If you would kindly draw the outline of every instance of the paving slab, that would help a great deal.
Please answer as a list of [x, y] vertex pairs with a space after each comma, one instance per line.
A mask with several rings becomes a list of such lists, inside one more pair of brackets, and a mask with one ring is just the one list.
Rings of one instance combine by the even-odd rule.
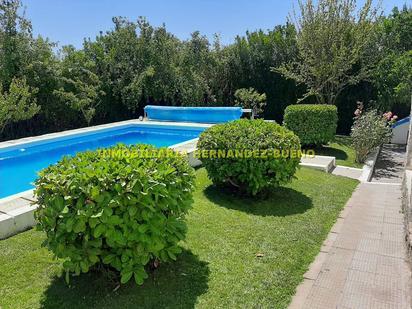
[[404, 171], [406, 154], [406, 145], [385, 144], [382, 147], [377, 159], [373, 173], [371, 181], [374, 182], [397, 183], [401, 183]]
[[363, 169], [354, 168], [343, 166], [338, 165], [333, 169], [332, 174], [340, 176], [342, 176], [354, 179], [358, 179], [361, 177]]
[[22, 197], [18, 197], [11, 200], [5, 201], [0, 203], [0, 239], [3, 239], [9, 237], [27, 229], [35, 225], [34, 212], [36, 208], [32, 201], [26, 198]]
[[29, 190], [25, 192], [20, 195], [20, 197], [31, 202], [35, 202], [36, 200], [36, 198], [35, 198], [33, 190]]
[[306, 274], [302, 286], [298, 288], [289, 308], [360, 308], [411, 308], [411, 272], [404, 243], [403, 226], [403, 216], [401, 212], [401, 185], [373, 183], [360, 183], [342, 212], [345, 215], [340, 217], [326, 241], [329, 248], [327, 252], [321, 252]]
[[336, 165], [336, 161], [335, 157], [327, 156], [303, 156], [301, 159], [300, 165], [303, 166], [311, 168], [323, 170], [323, 171], [328, 172], [332, 171], [335, 167]]
[[25, 199], [19, 198], [17, 198], [12, 200], [0, 203], [0, 212], [10, 214], [10, 212], [14, 212], [17, 211], [22, 208], [25, 208], [26, 206], [30, 206], [31, 202]]

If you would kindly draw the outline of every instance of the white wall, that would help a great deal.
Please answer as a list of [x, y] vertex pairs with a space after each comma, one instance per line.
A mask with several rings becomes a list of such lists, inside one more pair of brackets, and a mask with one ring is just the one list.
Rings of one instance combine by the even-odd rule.
[[393, 128], [393, 135], [391, 141], [391, 143], [397, 144], [401, 144], [406, 145], [407, 143], [408, 136], [409, 130], [409, 122], [406, 122]]

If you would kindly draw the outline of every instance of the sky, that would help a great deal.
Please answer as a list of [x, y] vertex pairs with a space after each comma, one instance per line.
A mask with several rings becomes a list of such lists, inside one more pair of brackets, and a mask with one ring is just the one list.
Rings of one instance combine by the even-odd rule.
[[[26, 15], [32, 22], [34, 33], [50, 38], [52, 42], [57, 42], [59, 46], [71, 44], [80, 49], [84, 38], [94, 38], [99, 32], [113, 29], [112, 16], [123, 16], [134, 21], [140, 16], [144, 16], [153, 26], [159, 26], [165, 23], [167, 29], [181, 39], [187, 39], [193, 31], [198, 30], [212, 40], [214, 33], [220, 34], [222, 44], [230, 44], [238, 34], [244, 34], [246, 30], [271, 29], [276, 25], [285, 23], [288, 15], [296, 4], [296, 0], [133, 0], [22, 0], [26, 10]], [[382, 8], [387, 14], [395, 5], [401, 7], [406, 3], [412, 6], [412, 0], [382, 0]]]

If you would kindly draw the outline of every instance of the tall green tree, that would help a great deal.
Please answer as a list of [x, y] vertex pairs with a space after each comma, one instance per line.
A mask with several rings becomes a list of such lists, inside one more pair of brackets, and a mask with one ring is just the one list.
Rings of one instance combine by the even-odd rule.
[[211, 104], [216, 104], [216, 98], [211, 89], [212, 72], [215, 66], [215, 62], [214, 55], [211, 49], [209, 41], [206, 37], [202, 35], [197, 31], [191, 34], [191, 38], [181, 43], [178, 63], [176, 63], [176, 68], [178, 83], [178, 90], [175, 103], [188, 106], [204, 105]]
[[40, 108], [36, 103], [36, 99], [34, 97], [36, 90], [30, 88], [27, 84], [25, 79], [17, 79], [13, 78], [7, 90], [0, 89], [0, 133], [2, 133], [7, 125], [11, 123], [32, 118], [36, 114], [39, 112]]
[[345, 88], [358, 83], [371, 77], [376, 56], [374, 52], [376, 48], [376, 33], [375, 26], [377, 18], [377, 9], [372, 6], [372, 0], [366, 0], [363, 6], [358, 11], [355, 0], [321, 0], [317, 1], [309, 0], [304, 1], [299, 0], [300, 12], [293, 16], [297, 32], [297, 39], [298, 56], [296, 60], [279, 66], [276, 71], [280, 72], [286, 77], [294, 80], [298, 83], [303, 84], [307, 87], [307, 91], [298, 101], [304, 100], [312, 96], [316, 97], [317, 102], [323, 104], [335, 104], [338, 97]]
[[237, 89], [253, 87], [257, 92], [266, 94], [267, 98], [267, 104], [264, 112], [264, 116], [269, 119], [275, 119], [280, 122], [282, 120], [283, 110], [287, 105], [295, 103], [299, 90], [296, 86], [294, 81], [288, 80], [278, 72], [275, 72], [270, 68], [280, 66], [282, 63], [294, 60], [297, 52], [296, 47], [296, 33], [295, 28], [291, 23], [281, 26], [277, 26], [272, 30], [266, 32], [261, 30], [251, 32], [247, 32], [245, 36], [238, 36], [234, 43], [217, 51], [217, 63], [215, 81], [211, 84], [217, 84], [212, 89], [222, 101], [226, 105], [233, 104], [235, 99], [234, 94]]
[[19, 12], [22, 8], [22, 4], [20, 0], [0, 0], [0, 75], [1, 83], [6, 90], [11, 83], [13, 78], [18, 77], [22, 77], [22, 68], [26, 67], [29, 63], [29, 56], [28, 47], [32, 39], [32, 26], [29, 20], [25, 18], [24, 13], [20, 14]]
[[53, 91], [56, 86], [56, 70], [58, 63], [57, 57], [53, 51], [54, 44], [41, 37], [34, 38], [32, 34], [32, 26], [30, 21], [26, 17], [20, 0], [0, 0], [0, 82], [4, 91], [7, 93], [11, 84], [14, 79], [25, 80], [24, 84], [27, 84], [29, 91], [34, 91], [31, 96], [41, 108], [34, 118], [21, 117], [18, 121], [10, 121], [5, 134], [12, 137], [16, 137], [24, 135], [33, 134], [55, 130], [64, 124], [64, 119], [68, 117], [64, 110], [60, 109], [53, 95]]
[[392, 109], [398, 105], [409, 106], [412, 92], [412, 8], [405, 6], [400, 10], [396, 6], [388, 17], [382, 18], [378, 24], [379, 44], [379, 49], [381, 52], [381, 57], [375, 70], [373, 78], [378, 94], [377, 102], [380, 109]]
[[101, 90], [101, 83], [98, 76], [94, 72], [94, 62], [90, 61], [82, 50], [78, 51], [72, 46], [65, 46], [63, 49], [63, 59], [61, 65], [60, 87], [54, 91], [56, 97], [76, 111], [80, 112], [89, 126], [96, 112], [96, 106], [99, 104], [100, 96], [105, 94]]
[[103, 101], [102, 112], [107, 115], [121, 114], [126, 117], [142, 111], [145, 104], [161, 102], [165, 104], [174, 102], [178, 90], [177, 69], [179, 47], [181, 43], [177, 38], [167, 31], [164, 26], [158, 27], [151, 26], [145, 19], [141, 18], [135, 23], [122, 18], [113, 18], [114, 29], [99, 35], [94, 42], [89, 41], [85, 43], [85, 51], [87, 56], [96, 61], [97, 72], [103, 84], [104, 91], [106, 95]]

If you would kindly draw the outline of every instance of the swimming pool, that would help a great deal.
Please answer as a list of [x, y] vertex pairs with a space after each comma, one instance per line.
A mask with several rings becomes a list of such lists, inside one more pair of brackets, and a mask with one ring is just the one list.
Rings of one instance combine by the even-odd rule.
[[199, 135], [206, 127], [200, 126], [162, 125], [137, 123], [138, 124], [130, 124], [95, 130], [87, 130], [87, 132], [70, 134], [64, 134], [64, 136], [34, 140], [0, 148], [0, 199], [12, 195], [34, 188], [32, 182], [37, 178], [37, 172], [51, 164], [55, 163], [65, 155], [73, 155], [78, 152], [112, 146], [116, 144], [121, 143], [128, 145], [140, 143], [150, 144], [159, 147], [166, 147], [181, 143], [198, 137]]

